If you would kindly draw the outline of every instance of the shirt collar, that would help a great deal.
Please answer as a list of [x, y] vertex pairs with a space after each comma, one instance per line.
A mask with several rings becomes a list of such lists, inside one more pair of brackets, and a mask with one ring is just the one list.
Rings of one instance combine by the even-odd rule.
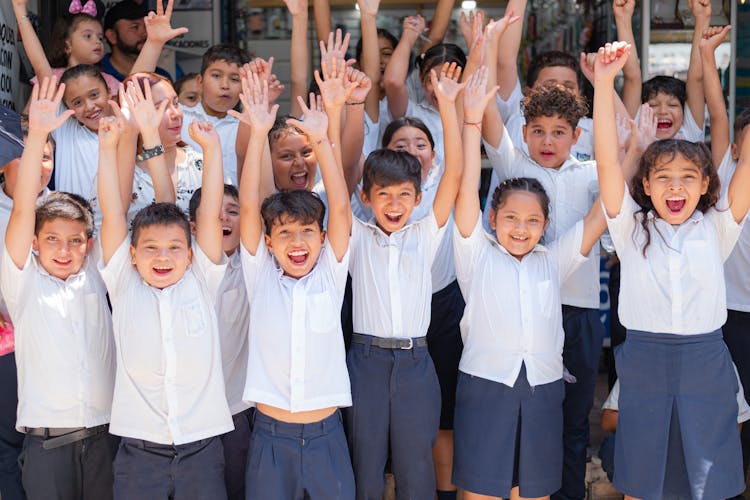
[[[483, 230], [484, 235], [492, 245], [502, 253], [517, 261], [516, 257], [512, 256], [497, 240], [495, 235]], [[549, 251], [548, 248], [541, 244], [537, 243], [530, 253], [526, 256], [537, 252], [546, 253]], [[526, 257], [524, 255], [524, 260]]]

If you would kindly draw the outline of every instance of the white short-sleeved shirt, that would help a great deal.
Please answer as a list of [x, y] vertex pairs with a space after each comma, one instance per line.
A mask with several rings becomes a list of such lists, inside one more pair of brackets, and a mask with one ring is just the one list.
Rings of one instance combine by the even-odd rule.
[[348, 251], [339, 263], [327, 239], [311, 272], [300, 279], [285, 276], [262, 238], [254, 256], [241, 246], [242, 264], [250, 305], [249, 356], [244, 397], [246, 401], [265, 404], [293, 412], [309, 411], [337, 406], [342, 407], [351, 406], [352, 402], [340, 318], [340, 312], [346, 285], [349, 257]]
[[373, 151], [381, 148], [382, 139], [386, 126], [392, 121], [388, 107], [388, 102], [387, 97], [380, 100], [379, 105], [379, 118], [377, 123], [373, 122], [367, 113], [365, 113], [364, 122], [364, 129], [363, 154], [365, 158]]
[[[742, 230], [742, 225], [736, 223], [730, 210], [711, 208], [704, 214], [697, 210], [681, 225], [673, 227], [652, 211], [647, 214], [637, 213], [640, 209], [626, 188], [619, 214], [614, 218], [607, 217], [608, 228], [622, 266], [619, 311], [620, 322], [627, 328], [644, 331], [687, 335], [711, 332], [721, 328], [726, 320], [726, 288], [724, 279], [723, 264], [731, 252]], [[650, 240], [645, 257], [642, 253], [646, 235], [641, 222], [644, 215], [648, 220]]]
[[82, 124], [74, 117], [70, 117], [57, 129], [50, 134], [55, 141], [55, 165], [53, 174], [57, 191], [73, 193], [81, 196], [91, 203], [95, 218], [95, 227], [100, 227], [102, 216], [98, 201], [97, 184], [99, 145], [97, 133], [90, 130]]
[[18, 384], [17, 429], [45, 427], [65, 428], [92, 427], [109, 423], [115, 375], [115, 346], [112, 334], [112, 322], [106, 298], [106, 289], [96, 268], [96, 258], [90, 254], [85, 260], [80, 271], [64, 281], [49, 274], [40, 264], [37, 256], [30, 252], [22, 269], [18, 269], [5, 248], [3, 248], [0, 287], [14, 326]]
[[202, 102], [192, 107], [180, 105], [183, 113], [183, 117], [181, 134], [182, 140], [192, 147], [194, 150], [202, 154], [202, 149], [196, 142], [192, 140], [189, 134], [189, 126], [194, 121], [205, 121], [211, 123], [219, 136], [221, 145], [224, 177], [224, 183], [238, 186], [237, 167], [236, 142], [239, 125], [239, 119], [227, 114], [224, 118], [213, 117], [207, 114]]
[[[452, 245], [454, 220], [452, 214], [447, 223], [444, 235], [437, 252], [431, 268], [432, 278], [432, 290], [434, 294], [443, 289], [456, 279], [453, 258], [453, 252]], [[433, 165], [421, 187], [422, 198], [419, 205], [415, 206], [410, 216], [408, 223], [412, 223], [422, 219], [430, 214], [444, 169], [442, 165]], [[352, 195], [352, 209], [355, 216], [362, 220], [373, 220], [374, 216], [370, 206], [364, 204], [361, 200], [362, 183], [360, 182]]]
[[[545, 244], [553, 242], [586, 216], [598, 195], [599, 190], [596, 163], [592, 161], [580, 162], [571, 156], [559, 169], [546, 168], [539, 165], [514, 146], [508, 134], [504, 132], [498, 147], [493, 148], [485, 142], [486, 152], [494, 171], [501, 180], [517, 177], [528, 177], [537, 179], [542, 185], [550, 199], [550, 220], [544, 236]], [[597, 309], [600, 303], [599, 248], [595, 244], [589, 259], [562, 285], [561, 296], [562, 304], [578, 307]], [[490, 228], [486, 227], [487, 232], [491, 232]]]
[[216, 296], [216, 313], [218, 321], [222, 358], [222, 363], [227, 400], [231, 413], [236, 414], [250, 407], [243, 399], [243, 395], [247, 371], [248, 349], [248, 333], [250, 313], [249, 304], [242, 269], [240, 252], [238, 248], [228, 259], [226, 271]]
[[[176, 191], [176, 205], [188, 216], [189, 202], [193, 194], [202, 184], [203, 159], [201, 154], [187, 145], [184, 149], [186, 156], [184, 161], [176, 165], [178, 180]], [[155, 194], [152, 179], [149, 173], [136, 166], [134, 172], [132, 201], [128, 211], [128, 220], [130, 223], [139, 211], [155, 202]]]
[[117, 348], [117, 370], [110, 428], [111, 434], [165, 444], [185, 444], [232, 431], [233, 425], [225, 393], [218, 326], [214, 306], [217, 291], [225, 273], [226, 264], [214, 265], [196, 244], [193, 248], [192, 263], [178, 283], [160, 290], [152, 287], [145, 282], [131, 262], [129, 237], [123, 241], [105, 267], [100, 260], [100, 271], [108, 289], [113, 306], [114, 337]]
[[[727, 308], [736, 311], [750, 312], [750, 280], [746, 274], [750, 268], [750, 225], [745, 225], [735, 246], [724, 265], [726, 285], [726, 292]], [[718, 173], [723, 193], [727, 192], [729, 184], [737, 166], [731, 155], [731, 146], [726, 152], [718, 169]]]
[[[733, 362], [734, 371], [737, 377], [738, 389], [736, 396], [738, 407], [738, 423], [742, 423], [750, 419], [750, 408], [744, 396], [744, 390], [738, 374]], [[613, 386], [607, 398], [602, 406], [602, 410], [608, 410], [619, 411], [619, 397], [620, 389], [619, 378]]]
[[406, 112], [404, 116], [416, 118], [420, 119], [425, 125], [431, 133], [434, 142], [435, 164], [442, 164], [445, 158], [444, 149], [444, 137], [442, 123], [440, 113], [436, 108], [424, 101], [419, 103], [409, 100]]
[[466, 300], [466, 308], [460, 325], [464, 346], [459, 368], [463, 372], [510, 386], [514, 384], [524, 363], [528, 381], [532, 387], [561, 379], [563, 375], [562, 354], [564, 339], [560, 298], [560, 285], [587, 259], [580, 253], [583, 236], [583, 222], [579, 222], [547, 248], [539, 244], [519, 261], [484, 230], [479, 217], [471, 235], [465, 239], [456, 228], [454, 234], [455, 262], [459, 285]]
[[355, 332], [385, 338], [421, 337], [425, 335], [430, 324], [432, 287], [431, 268], [447, 225], [439, 229], [434, 214], [431, 210], [429, 215], [414, 223], [409, 224], [388, 236], [373, 223], [365, 223], [354, 217], [351, 237], [349, 269], [352, 279], [353, 301], [353, 326]]

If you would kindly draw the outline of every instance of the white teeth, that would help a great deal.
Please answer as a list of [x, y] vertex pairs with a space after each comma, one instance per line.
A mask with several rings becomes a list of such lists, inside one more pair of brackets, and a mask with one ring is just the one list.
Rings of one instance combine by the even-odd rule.
[[290, 256], [302, 256], [307, 255], [308, 252], [304, 250], [296, 250], [289, 253]]
[[307, 173], [305, 172], [301, 172], [290, 175], [293, 178], [306, 177], [307, 175]]

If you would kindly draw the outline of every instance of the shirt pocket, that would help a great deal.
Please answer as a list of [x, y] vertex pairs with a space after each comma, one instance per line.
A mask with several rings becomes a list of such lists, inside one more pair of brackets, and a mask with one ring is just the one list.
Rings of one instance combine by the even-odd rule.
[[320, 333], [326, 333], [335, 331], [339, 320], [335, 315], [340, 315], [340, 311], [334, 307], [334, 302], [328, 292], [309, 295], [307, 299], [307, 314], [309, 327], [313, 332]]
[[186, 305], [179, 314], [183, 314], [183, 317], [186, 324], [186, 336], [194, 338], [201, 337], [207, 327], [201, 304], [199, 301], [195, 301]]
[[708, 242], [700, 240], [693, 240], [684, 242], [683, 249], [683, 256], [686, 261], [688, 268], [688, 272], [693, 279], [703, 282], [707, 277], [712, 276], [712, 253], [709, 247]]
[[538, 283], [537, 288], [539, 304], [539, 310], [541, 315], [546, 318], [551, 318], [554, 313], [554, 305], [553, 282], [550, 280], [546, 280]]

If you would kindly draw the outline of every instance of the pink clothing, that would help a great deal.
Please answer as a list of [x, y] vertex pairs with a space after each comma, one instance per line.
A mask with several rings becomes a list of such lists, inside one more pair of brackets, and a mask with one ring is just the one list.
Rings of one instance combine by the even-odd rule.
[[[116, 78], [111, 75], [103, 72], [101, 73], [105, 80], [107, 84], [110, 93], [113, 97], [118, 94], [120, 82]], [[62, 75], [67, 68], [51, 68], [54, 75], [59, 81]], [[32, 84], [38, 83], [38, 79], [36, 76], [31, 79]]]

